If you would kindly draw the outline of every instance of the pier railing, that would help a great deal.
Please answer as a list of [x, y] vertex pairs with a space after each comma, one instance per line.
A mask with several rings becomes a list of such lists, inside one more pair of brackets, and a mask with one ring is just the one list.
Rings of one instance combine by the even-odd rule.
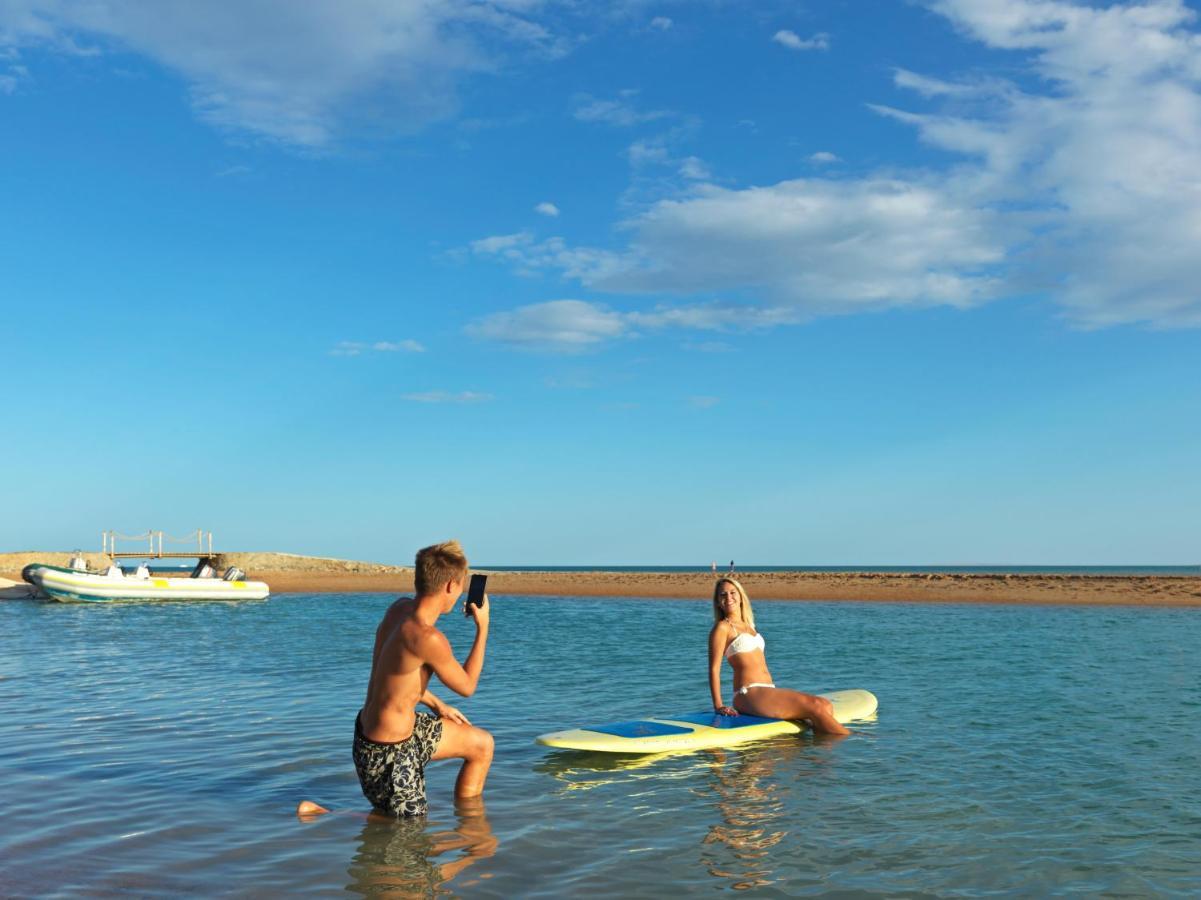
[[[212, 539], [212, 531], [197, 530], [182, 537], [169, 536], [162, 531], [151, 531], [137, 535], [126, 535], [113, 531], [102, 531], [102, 552], [112, 558], [186, 558], [209, 557], [213, 556]], [[117, 541], [146, 541], [146, 551], [117, 550]], [[166, 543], [189, 545], [194, 544], [195, 550], [178, 550], [165, 548]]]

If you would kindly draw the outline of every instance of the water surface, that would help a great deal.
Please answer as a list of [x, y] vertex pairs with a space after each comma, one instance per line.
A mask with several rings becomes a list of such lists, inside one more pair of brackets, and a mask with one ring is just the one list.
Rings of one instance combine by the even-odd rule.
[[[705, 709], [707, 604], [693, 601], [496, 597], [485, 679], [475, 697], [455, 704], [497, 736], [497, 754], [483, 808], [456, 811], [450, 799], [456, 763], [431, 766], [429, 820], [396, 824], [368, 822], [348, 752], [354, 714], [362, 698], [375, 625], [391, 597], [363, 595], [279, 595], [263, 603], [137, 604], [107, 607], [12, 601], [0, 606], [0, 781], [6, 808], [0, 836], [0, 893], [17, 896], [200, 893], [217, 895], [443, 893], [465, 896], [560, 896], [570, 893], [639, 896], [749, 889], [766, 896], [841, 893], [932, 895], [1086, 893], [1195, 895], [1201, 891], [1201, 694], [1194, 656], [1201, 639], [1198, 610], [763, 602], [756, 607], [775, 681], [813, 690], [865, 687], [880, 696], [880, 716], [845, 740], [785, 737], [739, 749], [639, 759], [549, 751], [531, 743], [537, 734], [574, 725]], [[315, 799], [340, 813], [302, 824], [291, 812], [300, 798]], [[455, 614], [442, 620], [461, 658], [470, 644], [471, 626]]]

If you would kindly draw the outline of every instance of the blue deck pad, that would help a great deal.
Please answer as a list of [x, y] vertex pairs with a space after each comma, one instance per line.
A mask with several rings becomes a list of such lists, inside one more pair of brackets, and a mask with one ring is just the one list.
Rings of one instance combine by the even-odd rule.
[[643, 720], [628, 721], [596, 726], [589, 726], [583, 730], [627, 738], [664, 736], [671, 735], [691, 734], [695, 729], [659, 722]]
[[704, 711], [682, 715], [662, 717], [674, 721], [684, 722], [722, 729], [738, 728], [781, 721], [777, 719], [746, 715], [724, 716], [712, 712]]

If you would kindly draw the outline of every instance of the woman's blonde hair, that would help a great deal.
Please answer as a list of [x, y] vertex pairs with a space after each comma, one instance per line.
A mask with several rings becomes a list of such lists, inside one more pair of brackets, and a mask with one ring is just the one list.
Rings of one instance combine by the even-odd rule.
[[743, 621], [753, 629], [755, 628], [753, 611], [749, 597], [740, 582], [731, 577], [723, 577], [718, 579], [715, 584], [713, 596], [713, 609], [715, 622], [723, 621], [726, 617], [719, 600], [719, 594], [723, 584], [729, 584], [734, 586], [740, 595], [740, 608]]

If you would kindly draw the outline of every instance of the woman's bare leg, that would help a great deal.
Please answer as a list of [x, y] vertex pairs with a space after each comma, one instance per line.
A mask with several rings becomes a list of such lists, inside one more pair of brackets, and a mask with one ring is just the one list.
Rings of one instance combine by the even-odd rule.
[[794, 720], [808, 720], [816, 730], [828, 734], [845, 735], [851, 732], [835, 719], [833, 713], [833, 704], [826, 698], [788, 689], [760, 687], [750, 689], [746, 695], [736, 695], [735, 706], [740, 712], [765, 717]]
[[306, 818], [327, 813], [329, 810], [311, 801], [304, 800], [299, 803], [296, 811], [297, 817]]

